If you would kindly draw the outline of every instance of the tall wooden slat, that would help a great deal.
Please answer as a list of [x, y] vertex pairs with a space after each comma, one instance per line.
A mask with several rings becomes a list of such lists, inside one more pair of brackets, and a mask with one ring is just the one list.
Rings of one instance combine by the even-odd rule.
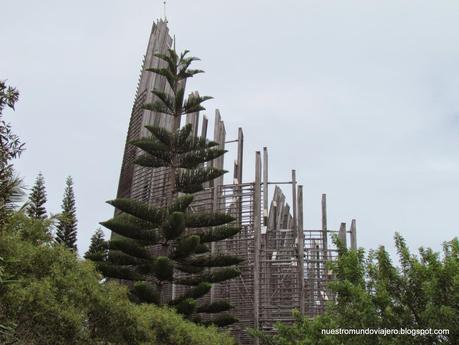
[[260, 255], [261, 233], [261, 175], [262, 171], [261, 162], [261, 156], [259, 151], [256, 152], [255, 169], [255, 174], [254, 197], [253, 205], [254, 231], [254, 242], [255, 246], [254, 251], [254, 284], [253, 282], [254, 290], [254, 324], [255, 330], [259, 328], [260, 299]]
[[237, 155], [238, 173], [237, 177], [238, 181], [239, 184], [243, 183], [243, 155], [244, 137], [242, 128], [240, 127], [238, 130], [238, 140]]
[[206, 138], [207, 136], [208, 123], [208, 119], [207, 116], [203, 115], [202, 122], [201, 132], [201, 136], [202, 138]]
[[322, 208], [322, 236], [323, 250], [323, 254], [324, 260], [327, 260], [328, 254], [328, 244], [327, 213], [327, 203], [326, 194], [322, 194], [322, 200], [321, 204]]
[[269, 196], [268, 189], [268, 154], [267, 147], [264, 147], [263, 150], [263, 226], [267, 226], [268, 220], [268, 200]]
[[354, 219], [353, 218], [351, 222], [350, 233], [350, 239], [351, 249], [357, 249], [357, 235], [356, 224], [356, 220]]
[[341, 223], [339, 230], [338, 236], [344, 248], [348, 247], [347, 246], [347, 240], [346, 227], [346, 223]]
[[299, 301], [300, 311], [302, 315], [305, 313], [305, 300], [304, 277], [304, 235], [303, 212], [303, 186], [299, 184], [298, 189], [298, 232], [298, 267], [299, 273], [298, 271], [299, 297]]

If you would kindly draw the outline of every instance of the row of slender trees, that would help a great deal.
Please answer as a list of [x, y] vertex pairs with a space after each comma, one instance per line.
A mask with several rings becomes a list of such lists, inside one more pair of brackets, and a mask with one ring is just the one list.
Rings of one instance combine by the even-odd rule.
[[[75, 198], [72, 179], [69, 175], [66, 180], [66, 184], [61, 207], [61, 213], [56, 216], [57, 220], [55, 238], [56, 242], [62, 244], [76, 252], [77, 250], [77, 224]], [[31, 190], [28, 201], [26, 205], [26, 214], [33, 219], [46, 219], [48, 215], [45, 206], [47, 199], [44, 176], [40, 173], [39, 173]]]

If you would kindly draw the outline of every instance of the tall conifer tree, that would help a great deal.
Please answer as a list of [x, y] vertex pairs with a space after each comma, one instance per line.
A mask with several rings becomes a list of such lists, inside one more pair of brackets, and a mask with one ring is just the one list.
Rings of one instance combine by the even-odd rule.
[[56, 237], [56, 241], [61, 244], [62, 244], [75, 251], [78, 249], [76, 244], [77, 238], [77, 223], [76, 212], [75, 199], [73, 187], [73, 179], [69, 176], [66, 180], [66, 186], [62, 203], [62, 211], [59, 217], [57, 228]]
[[[136, 164], [152, 168], [167, 167], [169, 172], [168, 190], [165, 207], [156, 207], [134, 199], [120, 198], [108, 202], [118, 210], [115, 217], [101, 224], [116, 234], [108, 244], [110, 249], [108, 261], [97, 263], [104, 276], [132, 281], [130, 293], [132, 299], [140, 303], [169, 304], [186, 317], [196, 321], [224, 326], [237, 321], [229, 312], [210, 318], [203, 315], [230, 311], [232, 307], [222, 299], [203, 304], [199, 299], [209, 292], [213, 284], [237, 277], [240, 273], [237, 266], [243, 259], [211, 251], [212, 243], [231, 237], [240, 231], [231, 215], [223, 213], [190, 213], [190, 206], [193, 201], [193, 194], [203, 190], [203, 184], [223, 175], [226, 171], [212, 167], [211, 161], [223, 155], [226, 151], [218, 148], [218, 144], [193, 135], [191, 123], [180, 128], [180, 116], [204, 110], [202, 103], [211, 97], [202, 97], [194, 93], [184, 99], [186, 79], [203, 71], [189, 69], [190, 64], [197, 59], [193, 57], [187, 57], [187, 51], [179, 55], [171, 48], [167, 54], [155, 55], [166, 63], [164, 68], [153, 68], [147, 70], [165, 77], [172, 91], [168, 93], [157, 90], [152, 91], [158, 100], [151, 104], [146, 104], [143, 108], [172, 116], [174, 129], [170, 131], [160, 127], [146, 126], [151, 135], [130, 143], [144, 152], [136, 160]], [[186, 285], [185, 292], [170, 300], [164, 287], [171, 284]]]
[[101, 228], [98, 228], [91, 238], [90, 246], [88, 250], [85, 254], [84, 257], [91, 260], [98, 261], [106, 261], [108, 254], [108, 250], [105, 241], [105, 237], [103, 232]]
[[45, 187], [45, 183], [43, 175], [40, 172], [37, 177], [29, 198], [29, 204], [26, 211], [29, 217], [36, 219], [46, 219], [46, 210], [44, 205], [47, 200]]

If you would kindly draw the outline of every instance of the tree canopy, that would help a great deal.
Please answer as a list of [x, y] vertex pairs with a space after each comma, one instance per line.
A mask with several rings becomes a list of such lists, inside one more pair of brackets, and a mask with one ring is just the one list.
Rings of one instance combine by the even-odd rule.
[[153, 345], [234, 345], [233, 339], [225, 333], [218, 332], [215, 328], [198, 326], [185, 320], [167, 307], [162, 308], [152, 305], [140, 305], [130, 302], [126, 286], [115, 283], [102, 283], [100, 274], [96, 272], [91, 261], [81, 261], [73, 253], [62, 246], [55, 245], [50, 234], [51, 221], [32, 219], [21, 213], [14, 213], [0, 237], [0, 318], [0, 343], [20, 345], [92, 345], [108, 344]]

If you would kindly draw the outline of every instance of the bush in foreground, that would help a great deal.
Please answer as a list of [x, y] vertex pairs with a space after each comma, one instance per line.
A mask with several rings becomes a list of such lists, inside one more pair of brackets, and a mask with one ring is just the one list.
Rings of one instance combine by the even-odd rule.
[[101, 277], [95, 270], [92, 263], [79, 260], [75, 254], [63, 246], [53, 244], [49, 232], [50, 221], [31, 219], [20, 213], [16, 213], [0, 233], [1, 278], [8, 277], [8, 285], [0, 280], [0, 324], [8, 328], [8, 332], [0, 330], [0, 344], [37, 345], [146, 344], [171, 345], [216, 344], [229, 345], [235, 343], [226, 333], [219, 333], [215, 328], [198, 326], [183, 319], [171, 310], [151, 305], [135, 305], [128, 300], [126, 287], [113, 283], [101, 283]]

